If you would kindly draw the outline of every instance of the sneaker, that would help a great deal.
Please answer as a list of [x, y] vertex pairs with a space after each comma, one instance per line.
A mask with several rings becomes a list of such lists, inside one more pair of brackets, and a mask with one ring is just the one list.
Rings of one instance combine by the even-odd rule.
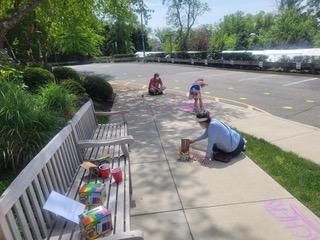
[[246, 152], [246, 146], [247, 140], [244, 138], [243, 137], [244, 143], [244, 144], [242, 152]]

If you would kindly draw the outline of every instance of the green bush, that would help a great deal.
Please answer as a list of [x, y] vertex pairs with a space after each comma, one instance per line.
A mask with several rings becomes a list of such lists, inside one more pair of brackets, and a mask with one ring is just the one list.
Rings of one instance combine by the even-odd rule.
[[79, 82], [80, 82], [80, 76], [78, 72], [71, 68], [67, 67], [57, 67], [53, 69], [53, 73], [57, 81], [60, 82], [63, 80], [68, 79], [73, 79]]
[[44, 85], [48, 83], [56, 81], [55, 80], [55, 78], [53, 74], [49, 71], [45, 69], [36, 67], [37, 68], [28, 68], [24, 71], [23, 78], [24, 82], [30, 89], [31, 90], [35, 90]]
[[20, 86], [12, 82], [4, 81], [0, 81], [0, 120], [1, 124], [0, 131], [0, 147], [1, 151], [0, 158], [0, 169], [16, 168], [24, 164], [33, 157], [63, 124], [62, 120], [58, 118], [56, 114], [45, 109], [37, 102], [37, 97], [31, 94]]
[[5, 50], [1, 49], [0, 50], [0, 64], [9, 66], [14, 67], [18, 64], [8, 55], [8, 54]]
[[86, 94], [86, 89], [78, 82], [73, 79], [66, 79], [61, 82], [61, 86], [66, 89], [71, 93], [77, 96], [79, 101], [84, 101], [88, 100], [89, 97], [87, 93]]
[[68, 92], [68, 90], [59, 85], [55, 83], [51, 83], [41, 88], [39, 92], [39, 98], [41, 105], [45, 108], [49, 109], [49, 111], [52, 111], [64, 116], [65, 118], [71, 117], [75, 110], [76, 96]]
[[0, 82], [1, 80], [13, 82], [19, 84], [23, 84], [23, 72], [20, 71], [12, 67], [7, 66], [3, 65], [0, 64]]
[[113, 89], [111, 85], [104, 79], [98, 76], [88, 76], [85, 78], [84, 85], [84, 86], [87, 92], [92, 99], [98, 101], [106, 101], [112, 99], [113, 95]]

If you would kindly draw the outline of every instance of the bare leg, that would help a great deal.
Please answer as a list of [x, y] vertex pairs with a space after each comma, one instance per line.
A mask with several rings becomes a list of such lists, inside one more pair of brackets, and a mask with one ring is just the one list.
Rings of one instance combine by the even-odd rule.
[[197, 109], [198, 105], [198, 98], [194, 98], [194, 109]]
[[199, 93], [199, 101], [200, 109], [203, 109], [203, 104], [201, 95]]

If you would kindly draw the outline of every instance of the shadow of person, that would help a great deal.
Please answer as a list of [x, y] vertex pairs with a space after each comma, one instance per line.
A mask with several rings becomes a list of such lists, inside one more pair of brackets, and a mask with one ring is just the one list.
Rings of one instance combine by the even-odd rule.
[[198, 160], [199, 164], [204, 167], [209, 168], [213, 168], [218, 169], [225, 168], [234, 164], [235, 164], [240, 161], [246, 158], [246, 155], [242, 152], [237, 156], [233, 158], [228, 162], [224, 162], [213, 160]]

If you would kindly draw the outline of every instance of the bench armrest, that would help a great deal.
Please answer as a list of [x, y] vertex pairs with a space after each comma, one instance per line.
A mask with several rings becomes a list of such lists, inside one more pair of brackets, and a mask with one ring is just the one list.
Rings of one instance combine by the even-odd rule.
[[123, 145], [133, 143], [134, 141], [133, 137], [129, 135], [130, 136], [123, 137], [113, 138], [106, 140], [82, 140], [78, 141], [78, 144], [80, 148], [84, 148], [99, 147], [104, 146], [119, 145]]
[[129, 157], [129, 151], [127, 145], [135, 141], [134, 140], [133, 137], [129, 135], [130, 136], [114, 138], [106, 140], [81, 140], [77, 142], [80, 148], [89, 148], [105, 146], [118, 145], [120, 145], [121, 149], [123, 153], [126, 157]]

